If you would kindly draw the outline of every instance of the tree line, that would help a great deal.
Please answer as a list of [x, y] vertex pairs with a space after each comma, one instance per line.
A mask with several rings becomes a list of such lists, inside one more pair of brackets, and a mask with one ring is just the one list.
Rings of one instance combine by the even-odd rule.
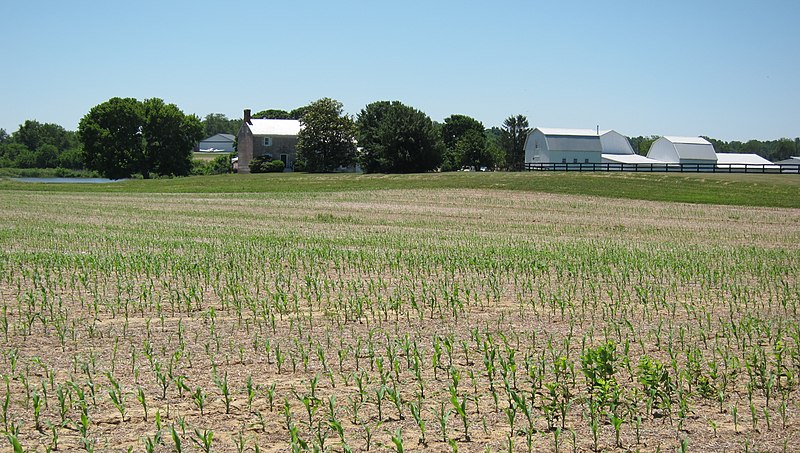
[[[327, 172], [358, 165], [367, 173], [389, 173], [491, 169], [518, 170], [524, 165], [524, 142], [531, 128], [525, 115], [510, 115], [500, 127], [487, 127], [475, 118], [461, 114], [450, 115], [441, 122], [434, 121], [422, 111], [397, 101], [378, 101], [365, 106], [354, 117], [344, 114], [342, 102], [324, 97], [308, 105], [289, 110], [267, 109], [253, 113], [252, 118], [297, 119], [304, 125], [298, 138], [296, 171]], [[194, 115], [186, 115], [175, 105], [156, 98], [141, 101], [130, 98], [113, 98], [92, 108], [81, 120], [78, 131], [69, 131], [56, 124], [27, 120], [12, 134], [0, 128], [0, 168], [56, 168], [92, 170], [113, 179], [133, 176], [207, 174], [232, 171], [227, 156], [221, 156], [211, 163], [201, 164], [192, 160], [192, 152], [200, 139], [220, 133], [237, 135], [242, 119], [229, 119], [224, 114], [212, 113], [201, 119]], [[724, 141], [706, 137], [718, 152], [754, 153], [775, 162], [800, 154], [800, 138], [765, 141]], [[645, 155], [658, 136], [639, 136], [628, 138], [635, 152]]]
[[524, 160], [524, 142], [530, 128], [527, 119], [522, 115], [512, 116], [506, 119], [501, 128], [487, 129], [480, 121], [465, 115], [455, 114], [445, 118], [443, 123], [437, 123], [422, 111], [397, 101], [377, 101], [366, 106], [353, 118], [344, 114], [342, 103], [325, 97], [307, 106], [300, 118], [303, 127], [298, 136], [296, 169], [312, 172], [329, 172], [344, 167], [359, 165], [366, 173], [407, 173], [437, 170], [448, 171], [463, 169], [520, 169]]

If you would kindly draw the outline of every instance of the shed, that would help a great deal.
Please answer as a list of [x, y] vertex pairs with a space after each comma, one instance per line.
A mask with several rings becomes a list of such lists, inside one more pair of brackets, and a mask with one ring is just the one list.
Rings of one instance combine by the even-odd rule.
[[631, 155], [635, 154], [633, 149], [627, 137], [614, 130], [606, 130], [604, 131], [599, 131], [603, 154], [610, 154]]
[[647, 156], [648, 158], [669, 163], [694, 164], [705, 164], [714, 165], [717, 161], [717, 156], [712, 144], [701, 137], [664, 136], [656, 140], [651, 146]]
[[219, 133], [204, 139], [199, 142], [198, 147], [199, 151], [204, 152], [234, 152], [234, 143], [236, 138], [234, 135], [230, 134]]
[[525, 163], [600, 163], [603, 150], [600, 137], [596, 131], [591, 129], [534, 128], [527, 136], [525, 144]]
[[662, 165], [660, 166], [668, 165], [664, 162], [636, 154], [613, 154], [603, 153], [602, 156], [603, 163], [616, 163], [634, 165]]
[[757, 154], [733, 153], [717, 153], [717, 168], [723, 169], [742, 168], [746, 169], [747, 167], [762, 168], [765, 170], [770, 169], [776, 170], [780, 167], [765, 159]]

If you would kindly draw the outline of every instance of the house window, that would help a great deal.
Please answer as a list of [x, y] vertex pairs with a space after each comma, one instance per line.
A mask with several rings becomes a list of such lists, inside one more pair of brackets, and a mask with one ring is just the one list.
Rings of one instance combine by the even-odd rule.
[[588, 164], [589, 162], [589, 160], [590, 159], [586, 158], [584, 163]]
[[266, 147], [268, 147], [272, 146], [272, 141], [271, 137], [264, 137], [263, 141], [263, 145]]
[[576, 158], [574, 158], [573, 161], [573, 163], [578, 163], [578, 159]]
[[566, 158], [562, 158], [562, 163], [566, 164], [567, 163], [567, 159]]

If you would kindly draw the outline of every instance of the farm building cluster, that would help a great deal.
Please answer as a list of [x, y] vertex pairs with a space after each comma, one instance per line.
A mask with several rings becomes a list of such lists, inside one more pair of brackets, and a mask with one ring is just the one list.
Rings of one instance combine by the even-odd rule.
[[646, 156], [636, 154], [625, 136], [613, 130], [572, 129], [550, 128], [534, 128], [529, 134], [525, 144], [525, 164], [619, 164], [623, 167], [641, 165], [654, 167], [686, 164], [708, 169], [745, 167], [750, 166], [772, 166], [776, 164], [755, 154], [729, 153], [717, 153], [711, 143], [702, 137], [663, 136], [653, 142]]
[[[530, 131], [524, 146], [526, 168], [553, 166], [562, 169], [572, 167], [597, 166], [602, 169], [631, 170], [644, 167], [654, 169], [678, 166], [689, 166], [701, 171], [750, 168], [781, 169], [780, 165], [800, 165], [800, 156], [774, 163], [755, 154], [731, 153], [717, 153], [709, 141], [701, 137], [663, 136], [653, 142], [646, 156], [636, 153], [626, 136], [614, 130], [573, 129], [537, 127]], [[284, 162], [286, 170], [292, 171], [296, 155], [297, 138], [301, 128], [301, 121], [290, 119], [252, 119], [250, 110], [246, 108], [242, 125], [236, 138], [238, 142], [238, 157], [235, 162], [239, 173], [250, 173], [249, 164], [254, 158], [265, 155]], [[205, 140], [206, 146], [227, 149], [213, 141], [221, 138], [215, 136]], [[221, 137], [228, 141], [233, 147], [233, 136]]]

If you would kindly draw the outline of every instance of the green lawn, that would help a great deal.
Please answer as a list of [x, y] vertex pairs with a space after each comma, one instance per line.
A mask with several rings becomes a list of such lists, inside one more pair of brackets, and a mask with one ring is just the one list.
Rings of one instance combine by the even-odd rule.
[[184, 178], [149, 180], [134, 180], [108, 184], [56, 184], [22, 183], [6, 179], [0, 180], [0, 190], [17, 190], [75, 192], [187, 193], [254, 193], [321, 192], [396, 189], [494, 189], [646, 200], [714, 204], [800, 208], [800, 175], [691, 174], [603, 173], [530, 172], [524, 173], [491, 173], [436, 173], [401, 175], [319, 174], [294, 173], [241, 175], [199, 176]]

